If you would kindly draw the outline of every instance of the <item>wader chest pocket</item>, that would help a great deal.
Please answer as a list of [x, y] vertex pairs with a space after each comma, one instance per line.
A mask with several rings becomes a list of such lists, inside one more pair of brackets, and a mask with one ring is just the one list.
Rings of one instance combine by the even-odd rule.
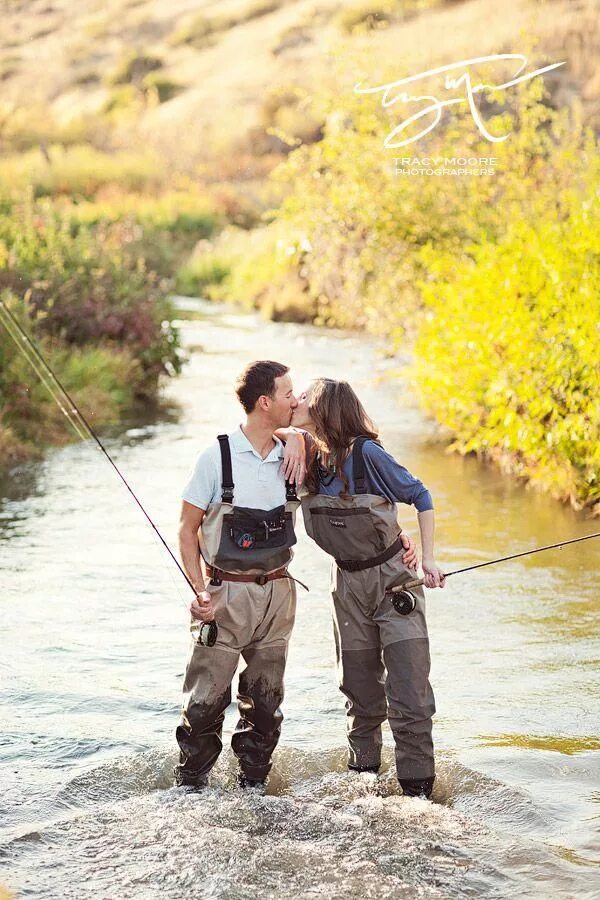
[[310, 508], [310, 513], [313, 538], [322, 549], [336, 558], [349, 559], [365, 559], [378, 554], [385, 549], [385, 542], [375, 526], [370, 508], [362, 507], [343, 508], [322, 506]]
[[254, 510], [247, 508], [234, 508], [233, 513], [224, 517], [224, 524], [233, 543], [242, 551], [289, 547], [289, 528], [295, 543], [291, 514], [286, 512], [285, 507], [281, 506], [270, 511]]

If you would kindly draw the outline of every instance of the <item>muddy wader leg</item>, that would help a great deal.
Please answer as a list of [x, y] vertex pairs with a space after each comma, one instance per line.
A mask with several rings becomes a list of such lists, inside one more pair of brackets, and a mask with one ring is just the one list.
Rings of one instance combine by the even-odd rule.
[[237, 667], [239, 653], [218, 646], [206, 647], [194, 644], [187, 666], [184, 684], [184, 698], [181, 723], [176, 730], [176, 737], [180, 750], [180, 761], [174, 772], [177, 785], [190, 785], [201, 786], [207, 783], [208, 774], [214, 765], [222, 749], [222, 727], [226, 708], [231, 701], [231, 683]]
[[386, 719], [387, 711], [384, 683], [384, 671], [378, 630], [349, 587], [349, 579], [334, 566], [332, 576], [333, 616], [339, 686], [346, 699], [348, 754], [348, 769], [377, 772], [381, 762], [382, 733], [381, 726]]
[[248, 640], [254, 629], [247, 603], [243, 602], [244, 585], [235, 585], [233, 593], [242, 593], [239, 604], [241, 615], [233, 616], [230, 611], [232, 586], [226, 583], [216, 586], [208, 582], [206, 588], [212, 598], [219, 627], [219, 635], [214, 647], [204, 647], [193, 642], [187, 664], [183, 688], [183, 703], [181, 724], [176, 728], [176, 737], [180, 750], [179, 764], [174, 771], [176, 784], [201, 786], [207, 783], [208, 776], [222, 749], [222, 727], [226, 708], [231, 703], [231, 683], [236, 671], [241, 649]]
[[265, 780], [271, 768], [271, 758], [280, 736], [283, 717], [280, 707], [284, 694], [283, 680], [287, 651], [287, 643], [267, 647], [249, 648], [241, 652], [247, 666], [239, 675], [238, 705], [240, 717], [231, 741], [233, 751], [239, 761], [243, 781], [248, 784]]
[[271, 757], [280, 737], [283, 715], [280, 708], [284, 695], [284, 676], [289, 638], [294, 624], [296, 601], [296, 588], [293, 581], [284, 577], [262, 586], [254, 585], [250, 587], [252, 605], [256, 613], [256, 626], [251, 639], [241, 651], [247, 667], [239, 675], [238, 704], [240, 717], [230, 743], [240, 765], [240, 784], [245, 785], [264, 782], [272, 766]]

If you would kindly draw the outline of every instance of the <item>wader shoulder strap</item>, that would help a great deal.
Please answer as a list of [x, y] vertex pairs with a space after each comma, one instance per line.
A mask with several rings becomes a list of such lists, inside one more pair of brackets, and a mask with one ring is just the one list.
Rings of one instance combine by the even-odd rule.
[[[228, 434], [218, 435], [221, 456], [222, 474], [222, 487], [221, 502], [233, 503], [234, 493], [234, 486], [232, 468], [231, 454]], [[286, 480], [286, 502], [298, 500], [295, 484]]]
[[363, 445], [369, 438], [365, 436], [360, 436], [355, 439], [352, 450], [352, 464], [354, 487], [354, 494], [364, 494], [368, 493], [366, 479], [366, 475], [363, 454]]
[[221, 501], [227, 503], [233, 503], [234, 491], [234, 484], [233, 480], [231, 454], [228, 435], [224, 434], [218, 436], [221, 455], [222, 473], [222, 488]]

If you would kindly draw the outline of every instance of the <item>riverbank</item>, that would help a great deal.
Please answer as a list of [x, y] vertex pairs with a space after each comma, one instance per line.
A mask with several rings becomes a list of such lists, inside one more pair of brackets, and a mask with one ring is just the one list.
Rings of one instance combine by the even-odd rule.
[[[103, 154], [88, 148], [54, 148], [46, 162], [35, 152], [4, 158], [0, 188], [0, 299], [34, 341], [91, 423], [100, 429], [141, 411], [154, 409], [160, 402], [161, 384], [181, 371], [183, 360], [170, 297], [175, 284], [174, 272], [198, 240], [207, 237], [227, 219], [222, 205], [196, 185], [169, 189], [157, 161], [147, 154]], [[67, 443], [74, 438], [63, 415], [0, 321], [0, 467], [41, 455], [47, 447]]]

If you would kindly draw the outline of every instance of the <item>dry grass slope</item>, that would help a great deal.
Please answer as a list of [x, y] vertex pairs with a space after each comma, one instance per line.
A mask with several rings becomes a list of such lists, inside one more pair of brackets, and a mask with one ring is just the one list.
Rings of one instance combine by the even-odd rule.
[[[600, 128], [600, 78], [593, 64], [599, 49], [597, 0], [468, 0], [379, 0], [318, 3], [314, 0], [221, 0], [214, 2], [140, 0], [2, 0], [3, 30], [0, 40], [0, 142], [22, 132], [35, 140], [52, 139], [52, 121], [60, 131], [77, 121], [94, 142], [130, 144], [138, 139], [162, 152], [168, 162], [185, 168], [186, 160], [211, 159], [233, 145], [242, 150], [260, 121], [272, 90], [295, 84], [307, 89], [334, 81], [335, 60], [343, 41], [375, 48], [383, 66], [397, 59], [403, 70], [417, 70], [479, 54], [521, 49], [528, 35], [537, 41], [539, 55], [569, 63], [550, 77], [557, 105], [578, 98], [585, 120]], [[135, 58], [141, 61], [128, 80], [115, 84]], [[341, 88], [351, 90], [357, 72], [345, 72]], [[104, 132], [97, 117], [110, 116]], [[347, 23], [364, 21], [365, 27], [349, 28]]]

